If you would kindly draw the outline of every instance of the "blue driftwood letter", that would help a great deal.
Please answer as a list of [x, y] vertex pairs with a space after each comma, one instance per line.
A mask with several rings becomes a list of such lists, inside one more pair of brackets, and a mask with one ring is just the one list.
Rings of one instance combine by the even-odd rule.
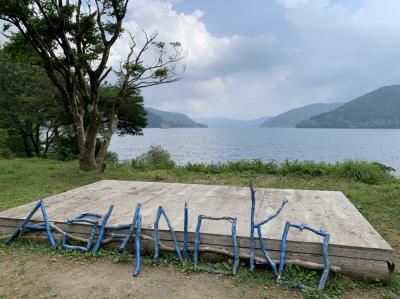
[[[234, 253], [233, 254], [233, 262], [231, 274], [236, 275], [239, 262], [238, 242], [237, 241], [236, 229], [237, 217], [213, 217], [209, 216], [199, 215], [195, 234], [194, 255], [194, 265], [196, 269], [199, 259], [200, 234], [201, 225], [203, 219], [219, 221], [224, 220], [228, 221], [232, 223], [231, 235], [233, 246]], [[218, 274], [226, 274], [226, 273], [218, 271], [208, 271]]]
[[[69, 245], [67, 244], [67, 240], [68, 236], [66, 232], [63, 233], [63, 237], [62, 241], [61, 246], [64, 249], [76, 250], [84, 252], [89, 252], [91, 248], [96, 232], [98, 225], [98, 221], [102, 216], [96, 213], [86, 212], [67, 220], [68, 225], [69, 227], [74, 223], [85, 223], [92, 224], [92, 230], [90, 234], [89, 239], [86, 245], [86, 247], [75, 245]], [[98, 220], [93, 220], [96, 219]]]
[[324, 289], [325, 284], [329, 274], [331, 265], [328, 249], [329, 246], [330, 234], [322, 230], [318, 230], [311, 227], [305, 224], [293, 224], [288, 221], [287, 220], [282, 237], [281, 246], [280, 264], [279, 265], [278, 279], [280, 279], [284, 267], [285, 261], [286, 250], [287, 242], [287, 236], [289, 232], [290, 227], [294, 227], [300, 230], [306, 229], [318, 235], [323, 237], [324, 239], [322, 246], [322, 251], [324, 259], [324, 269], [319, 284], [319, 288], [320, 290]]
[[[12, 235], [5, 240], [5, 244], [9, 244], [25, 230], [45, 230], [47, 234], [48, 239], [51, 246], [54, 247], [56, 246], [51, 230], [50, 225], [43, 200], [40, 200], [27, 216], [26, 218], [20, 226], [16, 229]], [[42, 214], [42, 216], [44, 221], [44, 225], [30, 225], [29, 222], [32, 217], [40, 207]]]
[[[159, 233], [159, 222], [162, 215], [165, 219], [169, 229], [171, 237], [173, 241], [178, 258], [181, 262], [183, 262], [183, 258], [180, 249], [180, 247], [177, 241], [176, 237], [175, 232], [165, 211], [163, 207], [161, 206], [157, 209], [157, 214], [156, 219], [154, 225], [154, 253], [153, 262], [155, 263], [158, 261], [159, 257], [159, 251], [160, 249], [158, 231]], [[187, 248], [186, 251], [187, 253]]]
[[278, 277], [278, 273], [276, 265], [269, 255], [263, 239], [262, 232], [262, 226], [270, 221], [276, 217], [277, 217], [284, 207], [288, 202], [287, 198], [283, 200], [280, 207], [275, 212], [275, 213], [269, 216], [263, 220], [255, 224], [255, 208], [256, 202], [255, 195], [255, 191], [252, 184], [250, 184], [251, 197], [252, 203], [251, 207], [250, 240], [250, 265], [249, 270], [252, 271], [254, 270], [254, 252], [255, 248], [254, 243], [254, 230], [257, 229], [260, 247], [267, 262], [272, 268], [274, 275]]

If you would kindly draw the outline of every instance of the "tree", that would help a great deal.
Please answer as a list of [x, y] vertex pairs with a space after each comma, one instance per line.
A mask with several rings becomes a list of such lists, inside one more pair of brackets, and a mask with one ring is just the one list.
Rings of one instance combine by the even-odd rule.
[[4, 50], [0, 50], [0, 90], [2, 91], [0, 95], [0, 127], [6, 134], [2, 137], [5, 141], [7, 148], [18, 155], [25, 155], [29, 157], [35, 156], [46, 157], [53, 143], [58, 135], [63, 112], [62, 107], [57, 99], [57, 92], [41, 67], [34, 65], [13, 62], [11, 57], [4, 52]]
[[[155, 85], [175, 82], [182, 77], [183, 71], [177, 71], [175, 64], [184, 57], [179, 43], [165, 43], [157, 41], [157, 33], [150, 36], [145, 35], [146, 40], [143, 46], [138, 47], [134, 37], [130, 35], [131, 39], [130, 53], [117, 72], [118, 80], [117, 86], [118, 92], [112, 103], [112, 108], [107, 118], [108, 126], [104, 125], [105, 112], [101, 110], [101, 88], [113, 68], [107, 65], [112, 47], [123, 32], [122, 24], [127, 12], [128, 0], [103, 0], [87, 1], [77, 0], [72, 3], [68, 0], [0, 0], [0, 18], [16, 28], [33, 47], [41, 59], [48, 76], [58, 90], [62, 98], [65, 110], [71, 115], [79, 148], [80, 164], [80, 170], [88, 170], [96, 168], [104, 169], [105, 157], [111, 138], [118, 126], [118, 112], [123, 103], [136, 93], [138, 89]], [[150, 49], [155, 49], [156, 56], [155, 63], [145, 64], [144, 54]], [[97, 138], [101, 132], [101, 143], [99, 149], [96, 153]]]

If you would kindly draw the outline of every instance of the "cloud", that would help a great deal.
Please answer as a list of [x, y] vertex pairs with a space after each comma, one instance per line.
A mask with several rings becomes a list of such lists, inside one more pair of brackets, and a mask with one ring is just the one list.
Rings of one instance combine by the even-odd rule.
[[354, 11], [348, 10], [340, 4], [332, 5], [326, 0], [314, 0], [306, 3], [296, 9], [287, 10], [287, 17], [297, 30], [300, 42], [297, 46], [297, 53], [289, 63], [292, 73], [290, 79], [297, 88], [308, 86], [312, 88], [330, 87], [335, 89], [328, 98], [332, 100], [348, 100], [365, 92], [386, 84], [400, 83], [400, 78], [396, 75], [400, 62], [396, 53], [400, 48], [400, 41], [394, 37], [400, 33], [400, 19], [391, 11], [400, 11], [400, 1], [386, 1], [383, 6], [382, 1], [373, 0], [369, 1], [359, 9]]
[[280, 0], [277, 2], [279, 2], [286, 8], [295, 8], [305, 3], [307, 3], [308, 0]]
[[[202, 19], [207, 11], [195, 10], [189, 13], [182, 13], [174, 10], [174, 2], [158, 0], [137, 0], [129, 3], [130, 16], [124, 27], [135, 33], [142, 28], [149, 32], [159, 31], [161, 39], [168, 41], [180, 41], [188, 52], [185, 62], [187, 69], [184, 79], [174, 84], [150, 88], [143, 91], [147, 106], [187, 113], [192, 116], [207, 116], [218, 115], [234, 117], [249, 118], [279, 113], [291, 108], [315, 102], [329, 102], [349, 100], [382, 85], [400, 83], [400, 60], [398, 56], [400, 48], [400, 0], [378, 0], [362, 1], [356, 6], [345, 5], [343, 1], [313, 0], [276, 0], [281, 6], [286, 23], [295, 30], [296, 38], [294, 42], [287, 44], [287, 37], [277, 31], [272, 32], [265, 28], [264, 33], [256, 35], [213, 36]], [[112, 63], [116, 64], [128, 51], [128, 41], [125, 36], [113, 50]], [[226, 11], [232, 14], [239, 14], [243, 11]], [[267, 3], [259, 9], [269, 9]], [[221, 27], [225, 25], [221, 15]]]

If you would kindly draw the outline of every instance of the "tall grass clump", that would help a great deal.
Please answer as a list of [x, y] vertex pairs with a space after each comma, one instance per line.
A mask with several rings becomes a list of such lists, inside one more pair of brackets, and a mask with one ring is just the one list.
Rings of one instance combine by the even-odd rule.
[[176, 167], [176, 163], [172, 160], [168, 151], [164, 149], [160, 146], [151, 146], [150, 150], [133, 159], [131, 164], [133, 168], [138, 169], [147, 169], [145, 168], [154, 169], [171, 169]]
[[233, 172], [239, 172], [250, 171], [259, 173], [276, 174], [278, 169], [278, 164], [275, 162], [264, 162], [260, 160], [250, 160], [252, 161], [244, 160], [237, 161], [233, 161], [222, 163], [213, 164], [195, 163], [188, 163], [180, 168], [193, 172], [198, 172], [210, 174], [226, 173]]
[[114, 167], [118, 165], [119, 163], [119, 158], [117, 152], [107, 151], [105, 158], [107, 165], [113, 166]]
[[326, 176], [332, 173], [332, 165], [324, 162], [304, 161], [297, 161], [299, 160], [290, 161], [286, 160], [286, 161], [279, 165], [279, 174], [284, 175], [293, 175], [310, 176], [317, 177], [322, 176]]
[[333, 165], [334, 170], [334, 174], [339, 177], [345, 178], [369, 184], [375, 184], [383, 182], [394, 178], [389, 172], [393, 169], [382, 164], [375, 162], [358, 161], [346, 160], [348, 161], [339, 162]]

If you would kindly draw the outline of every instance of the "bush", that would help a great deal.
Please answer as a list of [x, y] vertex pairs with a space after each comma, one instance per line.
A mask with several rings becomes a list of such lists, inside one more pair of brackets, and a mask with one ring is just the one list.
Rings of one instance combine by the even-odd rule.
[[176, 167], [175, 162], [171, 159], [170, 155], [167, 150], [164, 149], [160, 146], [152, 146], [149, 151], [139, 156], [135, 159], [133, 159], [131, 164], [133, 168], [138, 169], [150, 168], [157, 169], [171, 169]]
[[16, 157], [16, 156], [10, 149], [6, 148], [1, 148], [0, 146], [0, 159], [12, 159]]
[[119, 158], [117, 153], [111, 151], [107, 151], [105, 158], [107, 165], [115, 166], [119, 164]]

